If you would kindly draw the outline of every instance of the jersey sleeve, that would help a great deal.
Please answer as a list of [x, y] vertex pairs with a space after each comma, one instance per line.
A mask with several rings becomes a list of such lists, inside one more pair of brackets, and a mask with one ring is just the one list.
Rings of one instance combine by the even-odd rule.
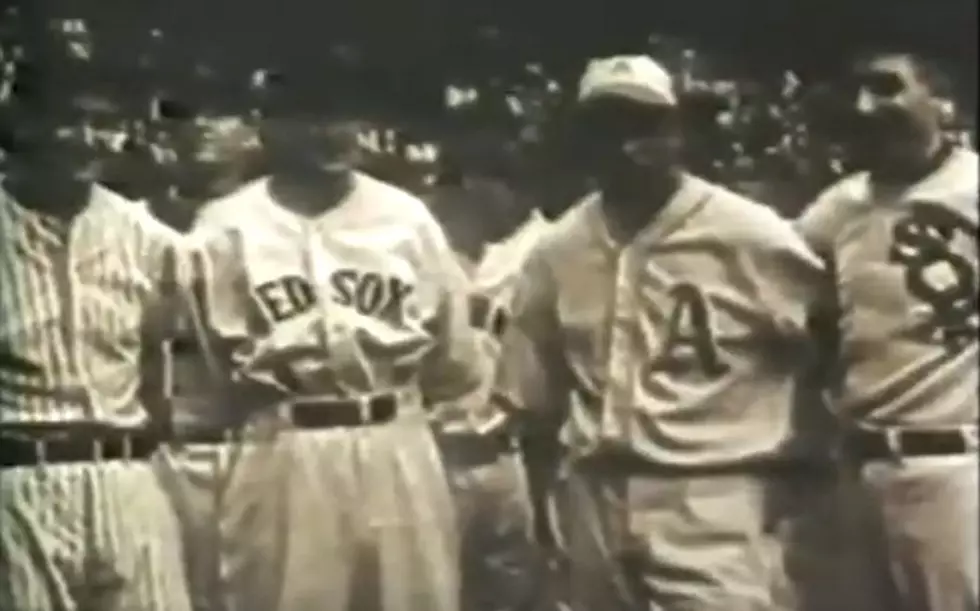
[[849, 192], [862, 188], [862, 175], [856, 175], [845, 178], [825, 190], [808, 206], [793, 223], [796, 230], [821, 257], [827, 258], [832, 255], [836, 239], [845, 217], [851, 210]]
[[828, 290], [832, 290], [827, 281], [827, 267], [821, 258], [801, 235], [796, 232], [790, 223], [773, 214], [767, 224], [765, 237], [749, 250], [747, 261], [747, 274], [754, 287], [756, 297], [768, 313], [774, 329], [779, 336], [786, 338], [799, 338], [809, 335], [809, 323], [811, 315], [824, 300]]
[[570, 380], [563, 351], [561, 347], [560, 330], [556, 316], [556, 286], [542, 245], [528, 256], [515, 290], [512, 320], [502, 340], [493, 383], [492, 401], [505, 412], [538, 416], [533, 420], [540, 420], [542, 416], [552, 415], [566, 403], [570, 387]]
[[434, 219], [430, 219], [420, 230], [424, 253], [423, 262], [428, 281], [435, 285], [436, 305], [435, 314], [428, 326], [434, 344], [422, 360], [419, 381], [426, 404], [433, 404], [462, 400], [473, 396], [484, 382], [489, 370], [489, 359], [482, 347], [478, 333], [470, 325], [469, 306], [470, 284], [445, 235]]

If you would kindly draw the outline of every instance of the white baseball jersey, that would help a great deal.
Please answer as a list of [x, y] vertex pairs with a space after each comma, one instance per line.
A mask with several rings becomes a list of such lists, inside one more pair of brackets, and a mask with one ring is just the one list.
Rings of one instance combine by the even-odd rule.
[[269, 193], [267, 178], [259, 179], [202, 210], [195, 231], [211, 265], [206, 302], [208, 325], [221, 339], [241, 342], [232, 357], [248, 376], [302, 396], [348, 396], [418, 385], [429, 402], [453, 399], [468, 392], [486, 376], [486, 368], [468, 321], [466, 280], [440, 228], [421, 200], [395, 187], [358, 173], [351, 192], [337, 205], [316, 217], [304, 217], [278, 204]]
[[[551, 224], [538, 210], [534, 210], [528, 219], [510, 235], [499, 242], [487, 245], [479, 261], [470, 261], [463, 253], [458, 256], [470, 279], [470, 321], [478, 332], [486, 357], [490, 363], [495, 362], [500, 353], [500, 339], [510, 320], [516, 286], [527, 257]], [[493, 378], [488, 376], [482, 386], [461, 405], [443, 405], [434, 416], [443, 432], [471, 431], [493, 426], [494, 414], [488, 407]]]
[[846, 377], [837, 408], [846, 419], [862, 425], [919, 428], [942, 427], [975, 423], [978, 416], [978, 293], [978, 160], [976, 152], [956, 148], [938, 169], [912, 186], [896, 189], [873, 184], [866, 171], [845, 178], [825, 191], [796, 222], [799, 229], [817, 250], [828, 255], [835, 263], [841, 318], [842, 362]]
[[694, 177], [685, 177], [682, 186], [655, 219], [628, 243], [617, 243], [608, 229], [601, 196], [592, 194], [558, 220], [529, 260], [521, 286], [511, 333], [505, 339], [494, 396], [512, 409], [549, 410], [569, 408], [560, 437], [573, 456], [623, 453], [663, 466], [720, 466], [788, 454], [795, 436], [791, 407], [796, 374], [807, 344], [806, 321], [809, 306], [816, 299], [824, 266], [788, 224], [769, 209]]
[[144, 336], [152, 318], [168, 310], [178, 268], [175, 255], [181, 236], [152, 217], [146, 209], [101, 186], [94, 185], [88, 206], [69, 223], [50, 219], [18, 205], [7, 192], [0, 188], [0, 311], [0, 351], [37, 366], [35, 372], [13, 371], [0, 367], [0, 422], [83, 422], [140, 427], [148, 417], [140, 398]]

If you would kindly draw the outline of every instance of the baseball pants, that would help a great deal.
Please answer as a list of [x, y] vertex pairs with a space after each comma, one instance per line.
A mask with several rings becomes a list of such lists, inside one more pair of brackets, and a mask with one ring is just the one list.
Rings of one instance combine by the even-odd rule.
[[786, 481], [777, 500], [781, 506], [774, 509], [771, 527], [777, 543], [774, 577], [773, 611], [894, 611], [887, 603], [887, 595], [882, 586], [882, 567], [869, 562], [862, 541], [867, 530], [868, 506], [857, 481], [841, 468], [826, 473], [804, 472]]
[[147, 461], [107, 461], [4, 468], [0, 473], [0, 607], [4, 611], [190, 611], [190, 606], [182, 566], [177, 524], [170, 505]]
[[238, 440], [221, 443], [195, 443], [170, 446], [158, 456], [158, 471], [179, 518], [187, 579], [194, 611], [275, 611], [282, 608], [283, 576], [287, 541], [289, 470], [292, 458], [272, 427], [282, 429], [282, 423], [250, 423]]
[[788, 499], [798, 493], [792, 478], [782, 474], [656, 474], [628, 475], [610, 465], [574, 464], [567, 482], [565, 507], [568, 533], [569, 583], [568, 595], [571, 608], [577, 611], [771, 611], [778, 608], [777, 587], [786, 580], [782, 546], [777, 533]]
[[568, 485], [570, 480], [566, 469], [556, 473], [546, 490], [542, 491], [542, 499], [539, 505], [540, 520], [544, 522], [543, 527], [549, 531], [547, 536], [549, 548], [547, 570], [545, 578], [546, 582], [539, 606], [539, 611], [568, 611], [570, 607], [570, 559], [568, 542], [570, 538], [570, 530], [569, 519], [571, 515]]
[[506, 447], [504, 440], [480, 438], [444, 438], [439, 440], [455, 505], [461, 545], [462, 611], [532, 611], [537, 595], [540, 557], [533, 540], [533, 517], [526, 475], [519, 453]]
[[207, 450], [186, 448], [177, 456], [172, 451], [163, 468], [190, 542], [201, 532], [197, 548], [191, 543], [187, 557], [190, 572], [210, 564], [209, 577], [194, 584], [200, 600], [210, 601], [198, 609], [234, 611], [459, 611], [459, 547], [451, 498], [441, 460], [420, 401], [402, 401], [398, 417], [391, 422], [347, 428], [299, 430], [283, 425], [256, 425], [259, 432], [244, 433], [243, 440]]
[[978, 545], [978, 499], [980, 482], [977, 454], [964, 454], [955, 456], [909, 457], [896, 461], [882, 460], [868, 462], [860, 467], [859, 478], [872, 510], [867, 529], [869, 562], [887, 568], [887, 584], [892, 598], [888, 600], [890, 611], [973, 611], [980, 608]]

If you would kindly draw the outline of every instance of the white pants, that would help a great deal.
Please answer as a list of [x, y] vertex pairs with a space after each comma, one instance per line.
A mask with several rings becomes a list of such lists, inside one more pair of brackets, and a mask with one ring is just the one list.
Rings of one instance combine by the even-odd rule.
[[975, 611], [980, 608], [978, 548], [978, 485], [978, 458], [975, 453], [955, 456], [906, 458], [900, 461], [873, 461], [861, 466], [860, 478], [872, 512], [868, 526], [869, 560], [886, 568], [890, 593], [889, 608], [895, 611]]
[[179, 535], [172, 509], [147, 461], [106, 461], [17, 467], [0, 469], [0, 608], [4, 611], [189, 611], [190, 607], [182, 569]]
[[540, 558], [533, 540], [533, 517], [526, 474], [519, 454], [515, 452], [502, 452], [495, 460], [476, 464], [444, 448], [443, 454], [455, 505], [461, 542], [462, 578], [462, 611], [530, 611], [537, 594]]
[[202, 448], [173, 449], [160, 468], [180, 512], [187, 539], [189, 572], [212, 576], [195, 582], [197, 610], [251, 611], [459, 611], [459, 542], [448, 484], [425, 414], [417, 408], [386, 424], [310, 431], [287, 429], [249, 436], [248, 441]]

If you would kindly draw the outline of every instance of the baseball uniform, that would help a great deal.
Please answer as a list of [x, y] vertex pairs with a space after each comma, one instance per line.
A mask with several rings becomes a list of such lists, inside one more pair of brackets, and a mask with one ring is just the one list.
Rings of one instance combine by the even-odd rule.
[[157, 440], [150, 432], [159, 404], [142, 391], [160, 384], [142, 364], [158, 361], [166, 327], [164, 315], [177, 280], [176, 237], [141, 208], [96, 184], [84, 209], [70, 221], [51, 219], [21, 206], [0, 186], [0, 286], [0, 347], [26, 366], [17, 371], [0, 367], [0, 607], [6, 611], [58, 611], [82, 609], [105, 611], [186, 611], [190, 608], [183, 576], [176, 520], [148, 462]]
[[901, 188], [875, 183], [867, 173], [853, 174], [826, 190], [798, 220], [799, 229], [815, 248], [833, 260], [840, 313], [840, 362], [843, 375], [834, 408], [850, 431], [845, 434], [845, 450], [856, 463], [866, 497], [874, 511], [869, 528], [869, 560], [888, 568], [887, 585], [893, 598], [889, 608], [905, 611], [964, 610], [978, 608], [978, 530], [977, 418], [978, 357], [977, 154], [966, 149], [951, 148], [932, 172], [915, 183]]
[[[532, 538], [533, 518], [526, 475], [514, 439], [497, 431], [485, 436], [478, 432], [481, 428], [492, 427], [493, 414], [488, 411], [490, 383], [491, 378], [462, 404], [443, 405], [434, 411], [435, 425], [456, 507], [462, 546], [462, 608], [466, 611], [517, 611], [529, 609], [536, 596], [538, 573], [537, 553]], [[504, 240], [486, 246], [478, 262], [471, 261], [463, 254], [459, 255], [471, 281], [471, 323], [481, 333], [489, 362], [499, 355], [499, 339], [509, 319], [514, 286], [525, 257], [548, 228], [549, 222], [535, 209], [526, 221]], [[452, 243], [454, 226], [445, 227]]]
[[793, 492], [794, 466], [807, 464], [809, 450], [798, 444], [792, 410], [795, 378], [806, 356], [806, 315], [819, 290], [822, 264], [786, 222], [769, 209], [687, 174], [663, 211], [627, 243], [620, 243], [609, 230], [600, 194], [590, 195], [557, 222], [527, 264], [511, 329], [504, 341], [495, 394], [497, 402], [534, 422], [537, 412], [564, 410], [560, 434], [571, 464], [568, 493], [571, 602], [574, 609], [771, 610], [771, 591], [779, 565], [771, 525], [779, 520], [777, 499]]
[[[219, 343], [237, 344], [230, 355], [235, 377], [251, 382], [254, 391], [214, 405], [228, 423], [240, 418], [261, 431], [223, 449], [217, 531], [224, 603], [235, 610], [454, 611], [459, 607], [458, 544], [449, 489], [423, 406], [467, 395], [486, 379], [487, 367], [468, 322], [466, 281], [438, 225], [419, 199], [358, 172], [348, 196], [318, 217], [302, 217], [274, 201], [265, 178], [205, 207], [197, 226], [209, 268], [204, 311], [208, 326]], [[257, 533], [268, 539], [257, 544]]]

